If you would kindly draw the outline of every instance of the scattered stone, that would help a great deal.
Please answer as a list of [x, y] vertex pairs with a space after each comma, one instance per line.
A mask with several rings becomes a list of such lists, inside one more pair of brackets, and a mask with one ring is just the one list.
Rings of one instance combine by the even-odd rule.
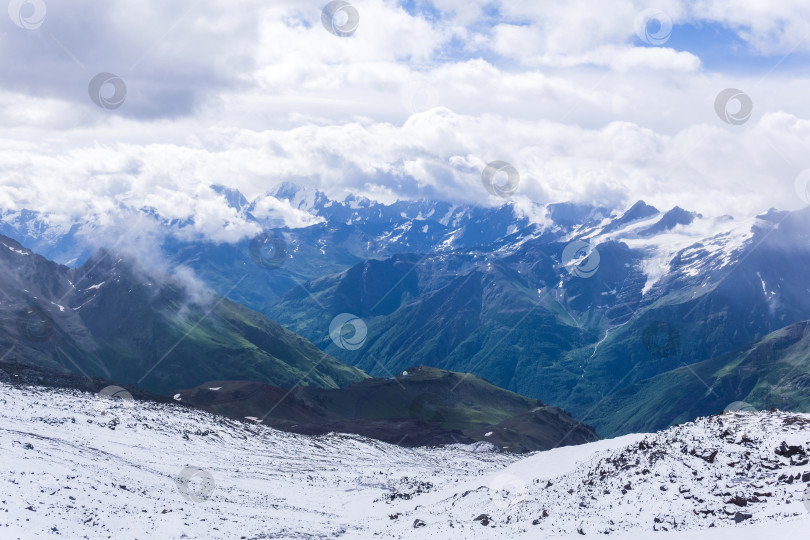
[[747, 506], [747, 500], [743, 497], [738, 494], [731, 499], [727, 501], [726, 500], [726, 504], [733, 504], [740, 507], [744, 507]]
[[474, 521], [478, 521], [484, 526], [488, 526], [490, 523], [492, 518], [488, 515], [486, 514], [482, 514], [480, 515], [474, 519]]
[[793, 445], [788, 445], [784, 440], [779, 447], [774, 451], [775, 454], [784, 457], [790, 457], [798, 455], [803, 457], [807, 454], [801, 446]]
[[740, 523], [748, 519], [752, 518], [752, 514], [748, 513], [740, 512], [736, 512], [735, 516], [734, 514], [734, 519], [735, 523]]

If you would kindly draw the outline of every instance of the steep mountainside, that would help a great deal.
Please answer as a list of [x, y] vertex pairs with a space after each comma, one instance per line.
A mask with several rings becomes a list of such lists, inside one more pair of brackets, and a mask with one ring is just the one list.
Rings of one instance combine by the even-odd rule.
[[[785, 326], [810, 318], [810, 283], [804, 269], [810, 265], [810, 209], [792, 213], [769, 213], [747, 224], [713, 223], [723, 231], [701, 240], [680, 230], [651, 238], [643, 233], [667, 218], [643, 206], [640, 219], [620, 218], [603, 227], [583, 229], [578, 235], [596, 246], [599, 267], [591, 277], [572, 272], [563, 255], [570, 239], [556, 241], [545, 235], [504, 245], [487, 255], [459, 251], [426, 256], [404, 255], [381, 261], [367, 261], [341, 273], [311, 281], [285, 295], [268, 314], [341, 359], [375, 374], [400, 371], [417, 360], [443, 369], [473, 372], [502, 387], [558, 404], [607, 435], [622, 433], [626, 415], [608, 419], [597, 406], [604, 397], [623, 388], [744, 347]], [[324, 336], [322, 321], [345, 311], [363, 319], [369, 331], [362, 348], [343, 351]], [[662, 429], [681, 416], [662, 414], [667, 410], [652, 385], [643, 391], [646, 409], [659, 411], [644, 428]], [[759, 365], [761, 377], [769, 377], [767, 365]], [[693, 376], [689, 386], [703, 384]]]
[[223, 298], [207, 293], [193, 283], [145, 271], [133, 262], [108, 251], [99, 251], [81, 267], [71, 269], [46, 260], [6, 237], [0, 237], [0, 287], [4, 296], [0, 305], [0, 349], [8, 357], [57, 370], [61, 369], [133, 385], [162, 395], [171, 395], [176, 389], [214, 379], [250, 379], [289, 388], [299, 383], [330, 387], [339, 387], [362, 379], [366, 375], [322, 353], [310, 343], [259, 314]]
[[758, 408], [789, 410], [810, 410], [810, 320], [785, 327], [770, 334], [753, 345], [690, 365], [685, 365], [654, 377], [637, 382], [606, 398], [592, 416], [610, 432], [645, 431], [656, 425], [672, 421], [685, 422], [699, 416], [719, 413], [728, 403], [736, 401], [746, 402]]

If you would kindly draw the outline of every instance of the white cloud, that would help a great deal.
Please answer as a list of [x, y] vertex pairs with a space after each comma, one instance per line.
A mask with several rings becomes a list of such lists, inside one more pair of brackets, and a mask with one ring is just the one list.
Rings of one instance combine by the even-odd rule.
[[[337, 197], [359, 194], [382, 200], [431, 197], [492, 205], [479, 181], [484, 164], [500, 158], [521, 169], [521, 205], [530, 213], [533, 203], [567, 200], [620, 204], [643, 198], [662, 207], [678, 205], [706, 213], [756, 213], [770, 206], [795, 207], [792, 180], [807, 164], [809, 79], [792, 73], [725, 74], [704, 72], [699, 51], [634, 46], [634, 20], [641, 10], [653, 6], [666, 12], [677, 23], [715, 23], [735, 31], [759, 53], [780, 54], [810, 46], [799, 38], [809, 32], [808, 6], [796, 0], [765, 8], [756, 1], [659, 2], [578, 0], [564, 3], [509, 2], [499, 5], [501, 17], [492, 17], [491, 1], [436, 0], [443, 16], [428, 18], [410, 14], [393, 2], [357, 1], [361, 24], [352, 38], [339, 39], [320, 26], [320, 1], [244, 2], [237, 6], [205, 0], [199, 3], [82, 3], [49, 6], [48, 19], [39, 31], [25, 31], [8, 22], [0, 31], [5, 61], [0, 68], [0, 207], [47, 210], [63, 223], [83, 219], [108, 227], [143, 208], [152, 208], [162, 219], [177, 222], [176, 234], [231, 242], [256, 232], [208, 186], [225, 183], [255, 198], [283, 179], [309, 184]], [[727, 86], [740, 88], [752, 95], [755, 113], [747, 125], [731, 130], [713, 113], [714, 96]], [[101, 70], [115, 72], [127, 82], [127, 100], [121, 109], [105, 112], [87, 98], [87, 81]], [[305, 226], [312, 218], [282, 202], [265, 199], [256, 211], [269, 221]]]
[[756, 50], [764, 54], [787, 54], [797, 50], [810, 52], [810, 42], [807, 38], [810, 33], [810, 4], [802, 0], [783, 0], [779, 2], [764, 2], [757, 0], [699, 0], [693, 3], [683, 2], [683, 8], [688, 14], [690, 20], [714, 21], [734, 30], [739, 36]]

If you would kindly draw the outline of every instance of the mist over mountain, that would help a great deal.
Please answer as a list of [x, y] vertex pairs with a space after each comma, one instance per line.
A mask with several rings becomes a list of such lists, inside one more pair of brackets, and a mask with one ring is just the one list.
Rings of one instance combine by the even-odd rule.
[[[606, 396], [631, 385], [644, 395], [645, 407], [668, 410], [649, 378], [745, 347], [781, 327], [810, 318], [810, 299], [803, 270], [810, 261], [807, 240], [810, 211], [771, 212], [746, 221], [706, 219], [678, 208], [663, 213], [640, 201], [624, 213], [602, 219], [542, 227], [530, 225], [487, 245], [363, 262], [339, 274], [314, 280], [290, 291], [267, 313], [342, 359], [374, 373], [403, 369], [416, 358], [423, 363], [457, 371], [472, 371], [504, 387], [559, 404], [609, 434], [628, 432], [622, 413], [593, 406]], [[358, 351], [342, 351], [327, 340], [318, 341], [313, 326], [326, 314], [345, 310], [364, 318], [369, 329], [365, 347]], [[566, 247], [578, 241], [594, 248], [589, 260], [595, 271], [590, 274], [564, 260]], [[754, 400], [758, 406], [792, 408], [800, 404], [777, 389]], [[635, 429], [660, 429], [683, 417], [680, 410], [669, 415], [648, 415]], [[741, 389], [727, 388], [712, 404], [694, 412], [709, 414], [726, 403], [749, 397]], [[715, 381], [694, 377], [691, 383], [703, 387]], [[757, 376], [768, 377], [766, 365]]]
[[0, 380], [13, 384], [31, 384], [104, 392], [107, 387], [129, 396], [135, 395], [158, 401], [170, 400], [296, 433], [317, 434], [336, 432], [359, 434], [393, 443], [414, 446], [479, 442], [508, 452], [526, 452], [598, 440], [595, 431], [561, 410], [496, 387], [481, 379], [425, 367], [413, 367], [396, 378], [371, 379], [361, 370], [342, 364], [314, 347], [310, 342], [247, 308], [216, 295], [183, 271], [172, 276], [142, 266], [140, 262], [109, 250], [96, 251], [82, 266], [73, 269], [50, 262], [9, 238], [0, 236], [3, 261], [0, 288], [26, 293], [7, 297], [0, 305], [0, 347], [8, 350], [0, 361]]
[[[358, 197], [334, 202], [320, 192], [286, 183], [252, 202], [232, 188], [215, 187], [239, 215], [267, 232], [234, 244], [178, 240], [167, 223], [162, 248], [165, 259], [222, 295], [253, 308], [309, 340], [330, 355], [373, 376], [385, 377], [417, 364], [482, 376], [501, 387], [562, 407], [607, 435], [662, 428], [697, 414], [712, 414], [729, 402], [750, 399], [756, 406], [793, 409], [804, 404], [776, 388], [756, 396], [737, 386], [714, 387], [721, 376], [701, 378], [692, 367], [710, 359], [734, 355], [781, 328], [810, 319], [810, 295], [803, 270], [810, 262], [807, 245], [810, 211], [781, 212], [774, 210], [751, 219], [711, 218], [677, 207], [664, 211], [639, 201], [623, 211], [568, 203], [534, 207], [530, 216], [511, 203], [490, 209], [424, 200], [386, 205]], [[39, 229], [38, 244], [51, 253], [77, 252], [76, 234], [41, 226], [42, 217], [32, 212], [9, 224], [21, 239]], [[688, 410], [671, 407], [656, 381], [681, 373], [675, 378], [712, 394], [712, 399], [694, 401]], [[343, 312], [359, 318], [367, 330], [358, 349], [338, 347], [329, 329], [330, 323]], [[292, 228], [253, 214], [268, 198], [311, 216], [312, 225]], [[256, 248], [256, 238], [280, 243], [268, 262]], [[634, 409], [600, 405], [631, 394]], [[773, 377], [764, 363], [754, 376], [763, 380]], [[657, 415], [638, 415], [644, 409], [657, 410]]]
[[0, 305], [3, 323], [0, 327], [0, 344], [7, 355], [41, 367], [72, 372], [136, 386], [158, 394], [168, 394], [195, 381], [199, 384], [211, 379], [251, 379], [281, 386], [290, 386], [302, 382], [336, 388], [366, 377], [361, 371], [347, 367], [322, 353], [310, 343], [256, 312], [216, 295], [188, 280], [179, 280], [142, 267], [137, 262], [110, 251], [98, 251], [81, 266], [70, 268], [48, 261], [9, 238], [0, 236], [0, 287], [6, 296]]

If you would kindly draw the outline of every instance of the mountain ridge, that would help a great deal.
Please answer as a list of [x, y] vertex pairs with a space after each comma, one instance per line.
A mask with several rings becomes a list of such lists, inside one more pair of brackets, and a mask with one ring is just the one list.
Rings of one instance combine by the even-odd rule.
[[313, 435], [321, 435], [331, 432], [353, 433], [400, 445], [413, 446], [479, 442], [491, 444], [502, 450], [521, 453], [592, 442], [599, 439], [592, 428], [579, 423], [560, 409], [496, 387], [484, 380], [469, 374], [454, 373], [420, 365], [391, 377], [363, 380], [339, 389], [321, 389], [313, 387], [297, 387], [289, 392], [257, 383], [237, 381], [211, 381], [193, 389], [180, 391], [174, 399], [207, 411], [238, 419], [247, 419], [279, 429]]
[[259, 314], [221, 297], [202, 292], [189, 292], [188, 286], [177, 279], [141, 268], [136, 263], [107, 250], [100, 250], [81, 267], [72, 269], [49, 261], [5, 237], [0, 237], [0, 257], [3, 263], [0, 286], [7, 298], [0, 305], [4, 323], [0, 326], [0, 345], [6, 350], [14, 349], [17, 358], [48, 369], [74, 371], [123, 383], [139, 385], [146, 390], [165, 395], [196, 380], [201, 383], [210, 378], [253, 378], [289, 387], [301, 382], [335, 387], [366, 377], [361, 371], [341, 364], [318, 350], [310, 343]]

